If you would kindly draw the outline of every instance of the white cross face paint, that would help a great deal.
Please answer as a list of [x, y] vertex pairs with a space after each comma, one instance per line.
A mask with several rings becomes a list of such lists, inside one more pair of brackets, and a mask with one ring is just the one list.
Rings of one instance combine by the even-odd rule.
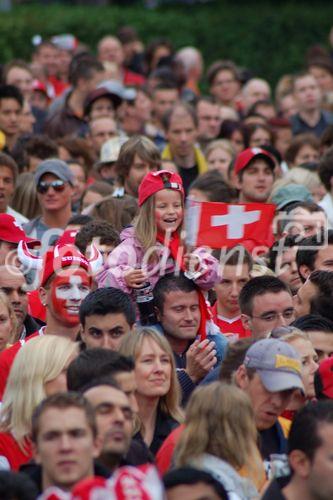
[[82, 268], [74, 271], [70, 270], [66, 273], [56, 276], [52, 283], [52, 307], [55, 314], [61, 321], [67, 324], [74, 325], [79, 324], [79, 316], [78, 318], [80, 304], [90, 291], [90, 279], [87, 273]]

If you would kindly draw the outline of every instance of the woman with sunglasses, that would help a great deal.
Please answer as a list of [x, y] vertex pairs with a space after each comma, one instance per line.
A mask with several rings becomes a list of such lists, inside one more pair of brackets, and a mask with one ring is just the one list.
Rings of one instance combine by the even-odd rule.
[[24, 225], [24, 229], [27, 235], [34, 235], [32, 236], [40, 240], [46, 232], [50, 230], [52, 234], [48, 233], [50, 244], [61, 235], [69, 220], [72, 215], [71, 202], [72, 202], [74, 178], [70, 168], [62, 161], [58, 159], [49, 159], [40, 163], [35, 173], [34, 179], [35, 179], [38, 200], [41, 208], [41, 215], [33, 219]]

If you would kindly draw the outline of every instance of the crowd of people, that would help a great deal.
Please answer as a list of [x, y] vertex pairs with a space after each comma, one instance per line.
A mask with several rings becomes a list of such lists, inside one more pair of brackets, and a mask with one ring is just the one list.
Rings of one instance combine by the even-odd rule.
[[[224, 58], [207, 67], [198, 47], [184, 47], [176, 51], [169, 39], [157, 39], [145, 45], [132, 26], [124, 26], [114, 35], [105, 35], [93, 51], [68, 33], [37, 42], [30, 61], [15, 59], [1, 66], [0, 113], [0, 498], [4, 500], [56, 499], [227, 500], [331, 500], [333, 496], [333, 286], [333, 58], [327, 49], [317, 46], [308, 50], [305, 66], [293, 74], [282, 75], [274, 90], [265, 78]], [[193, 244], [193, 213], [224, 204], [233, 207], [273, 208], [275, 215], [266, 246], [250, 239], [213, 246]], [[237, 211], [232, 222], [241, 225]]]

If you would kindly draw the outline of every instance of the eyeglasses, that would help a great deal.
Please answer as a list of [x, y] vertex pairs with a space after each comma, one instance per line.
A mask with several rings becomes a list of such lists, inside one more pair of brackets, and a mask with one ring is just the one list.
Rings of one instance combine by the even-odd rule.
[[60, 192], [64, 191], [66, 183], [62, 180], [54, 180], [56, 181], [49, 182], [41, 181], [37, 186], [37, 192], [41, 194], [44, 194], [52, 187], [54, 191], [59, 192]]
[[252, 315], [251, 317], [253, 318], [260, 319], [267, 322], [272, 322], [277, 320], [277, 319], [282, 317], [284, 319], [289, 320], [293, 318], [295, 312], [294, 308], [289, 308], [280, 313], [276, 312], [270, 312], [264, 313], [260, 316], [256, 316]]

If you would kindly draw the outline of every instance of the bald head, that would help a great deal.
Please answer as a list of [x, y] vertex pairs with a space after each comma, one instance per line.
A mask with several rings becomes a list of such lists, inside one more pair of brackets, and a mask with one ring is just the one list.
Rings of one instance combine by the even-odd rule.
[[181, 63], [185, 71], [187, 77], [197, 77], [198, 79], [202, 76], [203, 68], [203, 61], [201, 53], [194, 47], [184, 47], [177, 52], [175, 57], [176, 61]]
[[244, 107], [246, 111], [256, 102], [260, 100], [265, 100], [270, 99], [271, 93], [270, 85], [265, 80], [257, 78], [253, 78], [248, 81], [244, 86], [242, 91]]

